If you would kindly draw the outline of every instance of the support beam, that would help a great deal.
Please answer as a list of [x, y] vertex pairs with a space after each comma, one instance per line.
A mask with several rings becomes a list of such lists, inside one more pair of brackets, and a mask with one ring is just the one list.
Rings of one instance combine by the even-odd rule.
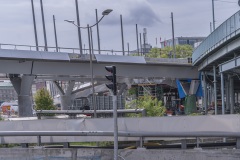
[[128, 84], [124, 83], [120, 85], [120, 91], [119, 89], [118, 95], [122, 95], [125, 91], [127, 89], [127, 85]]
[[58, 84], [55, 80], [54, 83], [54, 84], [57, 89], [58, 90], [60, 94], [61, 104], [61, 110], [66, 110], [70, 109], [68, 108], [71, 104], [71, 102], [72, 96], [71, 98], [73, 88], [75, 84], [75, 81], [69, 81], [68, 84], [67, 88], [65, 92], [64, 91], [59, 84], [59, 82]]
[[12, 75], [14, 74], [10, 75], [10, 81], [12, 82], [13, 86], [16, 91], [18, 95], [19, 115], [19, 117], [29, 117], [33, 116], [32, 107], [32, 99], [31, 90], [33, 81], [35, 76], [31, 75], [23, 75], [21, 78], [20, 75]]

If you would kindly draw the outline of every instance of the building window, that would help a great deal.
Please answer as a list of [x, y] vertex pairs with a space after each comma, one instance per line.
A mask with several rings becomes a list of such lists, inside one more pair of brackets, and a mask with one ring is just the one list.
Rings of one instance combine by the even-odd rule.
[[187, 44], [187, 40], [179, 40], [179, 45], [182, 45]]

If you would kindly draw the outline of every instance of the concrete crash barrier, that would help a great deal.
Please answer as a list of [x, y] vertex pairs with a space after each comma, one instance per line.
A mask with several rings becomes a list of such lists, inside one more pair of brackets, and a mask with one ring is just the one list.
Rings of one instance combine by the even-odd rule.
[[[32, 149], [14, 148], [10, 149], [6, 148], [2, 148], [0, 151], [0, 159], [3, 160], [30, 160], [28, 159], [34, 160], [38, 160], [42, 159], [47, 160], [55, 160], [59, 159], [70, 160], [113, 160], [113, 150], [109, 149], [54, 149], [36, 148]], [[239, 160], [240, 154], [240, 150], [224, 149], [226, 150], [204, 150], [200, 149], [184, 150], [147, 150], [143, 148], [132, 150], [119, 150], [119, 160], [123, 159], [128, 160], [187, 160], [217, 160], [215, 159], [222, 160]]]
[[[155, 117], [133, 118], [118, 118], [118, 130], [119, 136], [118, 141], [138, 141], [142, 137], [146, 140], [159, 140], [165, 138], [170, 138], [175, 137], [175, 138], [208, 137], [227, 137], [237, 138], [237, 148], [240, 148], [240, 125], [240, 115], [216, 115], [212, 116], [186, 116], [164, 117]], [[114, 126], [113, 121], [109, 118], [89, 118], [85, 119], [55, 119], [33, 120], [2, 121], [0, 123], [0, 144], [21, 143], [38, 143], [38, 136], [41, 136], [41, 142], [44, 143], [81, 142], [113, 141], [113, 132]]]

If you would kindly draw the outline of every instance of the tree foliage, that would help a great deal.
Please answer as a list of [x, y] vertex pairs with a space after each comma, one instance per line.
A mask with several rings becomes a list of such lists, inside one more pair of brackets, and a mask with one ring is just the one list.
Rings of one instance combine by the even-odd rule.
[[[148, 54], [146, 54], [146, 57], [153, 58], [172, 58], [174, 56], [173, 53], [173, 47], [166, 47], [162, 48], [152, 48]], [[176, 58], [187, 58], [192, 56], [193, 49], [191, 45], [176, 45], [175, 48], [176, 54]]]
[[136, 95], [137, 91], [137, 88], [135, 87], [131, 87], [128, 91], [128, 95]]
[[38, 110], [54, 110], [56, 109], [53, 104], [53, 100], [49, 93], [46, 89], [42, 88], [43, 89], [38, 90], [35, 95], [34, 98], [36, 106], [35, 109]]
[[151, 97], [151, 96], [146, 95], [142, 97], [140, 97], [137, 99], [131, 101], [126, 107], [126, 108], [133, 109], [138, 108], [145, 109], [148, 117], [161, 116], [163, 116], [166, 110], [164, 106], [162, 105], [162, 101], [160, 101], [156, 98]]

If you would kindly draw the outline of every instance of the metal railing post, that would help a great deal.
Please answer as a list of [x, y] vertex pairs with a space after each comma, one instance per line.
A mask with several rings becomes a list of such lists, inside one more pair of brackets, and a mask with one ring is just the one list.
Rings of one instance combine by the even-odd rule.
[[239, 149], [240, 149], [240, 138], [236, 138], [236, 148]]
[[37, 136], [37, 145], [40, 146], [41, 146], [41, 136]]
[[182, 139], [181, 142], [181, 149], [187, 149], [187, 143], [186, 139]]

